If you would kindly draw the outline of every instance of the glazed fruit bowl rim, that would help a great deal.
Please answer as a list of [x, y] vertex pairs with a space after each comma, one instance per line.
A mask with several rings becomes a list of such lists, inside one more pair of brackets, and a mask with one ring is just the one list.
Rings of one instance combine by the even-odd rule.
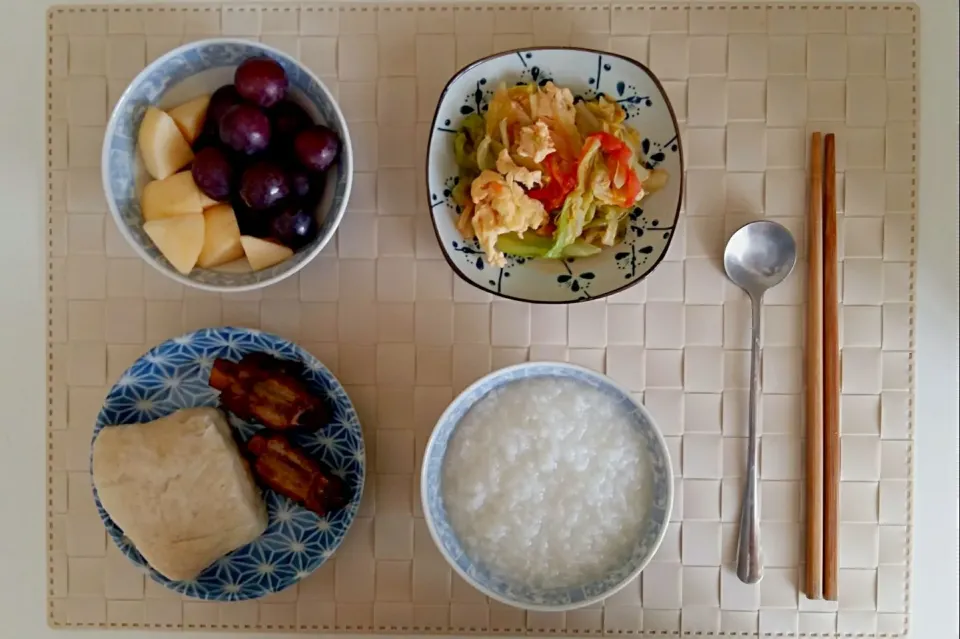
[[[145, 66], [128, 84], [112, 109], [106, 126], [101, 153], [101, 181], [107, 206], [120, 234], [142, 260], [158, 271], [181, 284], [201, 290], [224, 293], [252, 291], [277, 283], [298, 272], [314, 259], [333, 239], [345, 214], [352, 187], [354, 167], [352, 142], [346, 119], [333, 93], [311, 69], [289, 54], [265, 44], [240, 38], [208, 38], [184, 44], [167, 52]], [[123, 120], [135, 117], [136, 105], [130, 103], [133, 96], [148, 78], [176, 58], [200, 48], [219, 45], [251, 48], [297, 70], [316, 88], [314, 101], [307, 96], [293, 100], [301, 104], [311, 103], [307, 111], [314, 115], [322, 104], [327, 116], [324, 123], [336, 131], [340, 138], [340, 156], [330, 170], [336, 172], [335, 179], [328, 179], [328, 188], [333, 194], [323, 196], [317, 212], [322, 218], [316, 238], [308, 245], [294, 251], [294, 255], [277, 265], [261, 271], [228, 271], [217, 269], [195, 269], [188, 275], [181, 274], [162, 258], [152, 255], [134, 233], [120, 211], [115, 191], [111, 184], [113, 173], [110, 159], [113, 141]], [[148, 102], [155, 106], [168, 91], [190, 78], [213, 69], [239, 65], [241, 58], [232, 63], [211, 65], [163, 86]], [[250, 281], [228, 283], [203, 281], [194, 277], [198, 270], [207, 273], [241, 277]], [[302, 94], [295, 86], [291, 77], [291, 93]], [[139, 153], [139, 145], [134, 137], [135, 153]], [[208, 87], [211, 94], [218, 87]]]

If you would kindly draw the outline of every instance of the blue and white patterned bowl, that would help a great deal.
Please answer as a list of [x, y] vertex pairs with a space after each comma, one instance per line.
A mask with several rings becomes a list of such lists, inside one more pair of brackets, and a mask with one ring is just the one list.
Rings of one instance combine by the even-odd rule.
[[[199, 289], [223, 292], [237, 292], [260, 288], [277, 282], [298, 271], [317, 255], [332, 238], [344, 214], [352, 185], [353, 153], [346, 121], [331, 93], [310, 70], [283, 52], [255, 42], [229, 39], [210, 39], [187, 44], [167, 53], [150, 64], [132, 81], [115, 106], [106, 130], [101, 157], [103, 187], [110, 212], [123, 236], [146, 262], [174, 280]], [[310, 244], [297, 251], [293, 257], [275, 266], [256, 272], [236, 268], [206, 269], [196, 268], [188, 275], [182, 275], [164, 258], [144, 231], [139, 196], [149, 177], [146, 172], [137, 147], [137, 135], [146, 107], [152, 105], [167, 109], [231, 83], [237, 66], [246, 58], [268, 55], [282, 65], [288, 77], [291, 97], [308, 111], [315, 121], [325, 124], [337, 132], [342, 141], [340, 157], [328, 173], [323, 197], [317, 209], [318, 235]]]
[[[494, 372], [476, 382], [457, 397], [441, 416], [433, 431], [425, 449], [421, 481], [421, 497], [424, 515], [430, 534], [444, 558], [462, 578], [489, 597], [506, 604], [531, 610], [554, 611], [568, 610], [593, 604], [615, 593], [637, 576], [643, 570], [658, 548], [667, 530], [673, 502], [673, 475], [670, 457], [662, 435], [647, 410], [631, 398], [630, 394], [605, 376], [585, 368], [565, 363], [533, 362], [507, 367]], [[651, 501], [644, 527], [638, 531], [636, 544], [629, 561], [597, 581], [572, 587], [536, 588], [512, 582], [490, 571], [486, 566], [467, 555], [448, 519], [443, 496], [443, 468], [448, 446], [461, 420], [478, 401], [493, 390], [519, 380], [537, 377], [547, 377], [571, 379], [599, 390], [615, 401], [629, 407], [636, 429], [645, 443], [650, 465]]]
[[[533, 48], [500, 53], [468, 65], [451, 79], [441, 95], [430, 133], [427, 164], [427, 185], [434, 228], [446, 261], [461, 278], [481, 289], [501, 297], [536, 303], [572, 303], [606, 296], [625, 289], [646, 277], [665, 256], [673, 236], [679, 213], [683, 186], [683, 156], [677, 120], [662, 85], [648, 68], [637, 61], [611, 53], [576, 48]], [[545, 84], [548, 80], [571, 90], [575, 96], [590, 99], [601, 93], [616, 100], [627, 112], [627, 124], [641, 134], [648, 167], [665, 169], [669, 176], [668, 184], [660, 191], [643, 199], [633, 213], [624, 242], [587, 258], [560, 260], [533, 260], [507, 256], [507, 266], [501, 269], [487, 264], [476, 240], [464, 241], [456, 228], [457, 208], [450, 195], [459, 173], [453, 148], [453, 137], [465, 115], [484, 111], [495, 89], [504, 82], [508, 87], [520, 81]]]
[[[334, 553], [348, 531], [359, 506], [365, 478], [365, 447], [356, 411], [339, 381], [323, 364], [299, 346], [274, 335], [250, 329], [224, 327], [203, 329], [162, 343], [139, 358], [110, 389], [95, 423], [94, 438], [107, 426], [149, 422], [184, 408], [218, 405], [219, 394], [207, 385], [213, 361], [220, 357], [236, 361], [248, 353], [262, 352], [304, 364], [306, 384], [315, 392], [325, 397], [332, 416], [329, 424], [321, 431], [288, 435], [293, 442], [303, 447], [343, 479], [352, 496], [347, 506], [322, 518], [270, 490], [262, 490], [268, 513], [268, 528], [258, 539], [217, 560], [192, 581], [172, 581], [153, 571], [104, 509], [94, 488], [95, 505], [110, 537], [131, 561], [147, 570], [153, 579], [174, 591], [205, 600], [233, 601], [257, 598], [287, 588], [317, 569]], [[264, 427], [227, 415], [239, 438], [244, 441]]]

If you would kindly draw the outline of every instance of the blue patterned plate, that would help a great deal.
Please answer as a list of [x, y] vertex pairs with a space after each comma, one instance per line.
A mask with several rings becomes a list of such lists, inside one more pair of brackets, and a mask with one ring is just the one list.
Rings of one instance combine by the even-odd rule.
[[[322, 518], [270, 490], [263, 490], [269, 518], [268, 528], [261, 537], [214, 562], [193, 581], [171, 581], [152, 569], [104, 510], [94, 488], [95, 504], [110, 536], [124, 554], [164, 586], [186, 595], [207, 600], [232, 601], [258, 598], [293, 585], [323, 564], [340, 545], [356, 514], [362, 494], [365, 472], [365, 449], [357, 414], [342, 386], [326, 367], [302, 348], [279, 337], [251, 329], [222, 327], [204, 329], [163, 342], [138, 359], [110, 389], [95, 424], [94, 439], [104, 426], [149, 422], [183, 408], [218, 405], [218, 393], [206, 384], [214, 360], [221, 357], [236, 361], [248, 353], [261, 352], [304, 363], [306, 383], [317, 393], [325, 396], [333, 418], [320, 432], [290, 435], [291, 441], [303, 447], [344, 480], [352, 496], [347, 506]], [[263, 427], [227, 416], [243, 441]]]
[[[673, 503], [673, 475], [669, 453], [661, 433], [646, 409], [631, 398], [630, 394], [605, 376], [582, 367], [561, 363], [533, 362], [507, 367], [494, 372], [476, 382], [457, 397], [440, 418], [432, 433], [425, 450], [421, 481], [421, 498], [425, 520], [433, 540], [446, 560], [462, 578], [489, 597], [506, 604], [532, 610], [559, 611], [591, 605], [617, 592], [638, 575], [645, 567], [657, 550], [667, 530]], [[467, 555], [449, 521], [444, 503], [442, 482], [444, 461], [449, 443], [460, 421], [479, 400], [493, 390], [519, 380], [537, 377], [567, 378], [599, 390], [616, 402], [628, 407], [634, 419], [634, 426], [645, 442], [650, 467], [651, 501], [644, 527], [637, 531], [637, 541], [630, 559], [620, 567], [596, 582], [571, 587], [535, 588], [509, 581]]]
[[[186, 44], [154, 60], [133, 80], [117, 102], [106, 128], [101, 157], [103, 188], [110, 212], [122, 235], [146, 262], [169, 277], [188, 286], [212, 291], [235, 292], [260, 288], [277, 282], [298, 271], [317, 255], [332, 238], [344, 214], [352, 185], [353, 153], [346, 121], [331, 93], [311, 70], [283, 52], [256, 42], [234, 39], [209, 39]], [[306, 109], [313, 118], [336, 131], [341, 140], [341, 151], [336, 163], [328, 172], [323, 196], [316, 212], [318, 223], [317, 237], [288, 260], [269, 268], [255, 272], [229, 265], [214, 269], [195, 268], [189, 275], [182, 275], [165, 259], [144, 231], [139, 196], [149, 179], [137, 148], [137, 133], [147, 106], [152, 105], [167, 109], [231, 83], [237, 66], [245, 59], [258, 56], [270, 56], [284, 68], [290, 84], [290, 97]]]
[[[570, 303], [603, 297], [621, 291], [645, 278], [664, 257], [675, 232], [683, 189], [683, 157], [677, 120], [662, 85], [647, 67], [632, 59], [610, 53], [574, 48], [535, 48], [500, 53], [478, 61], [458, 72], [449, 82], [440, 97], [430, 134], [427, 164], [427, 186], [435, 231], [446, 261], [461, 278], [483, 290], [505, 298], [538, 303]], [[630, 223], [623, 242], [588, 258], [561, 260], [533, 260], [507, 256], [507, 266], [501, 269], [487, 264], [476, 240], [464, 241], [455, 225], [458, 212], [450, 194], [458, 175], [452, 140], [465, 116], [484, 111], [499, 83], [536, 82], [544, 85], [548, 80], [569, 89], [578, 97], [591, 99], [602, 93], [615, 100], [627, 111], [627, 124], [640, 133], [648, 168], [664, 168], [670, 177], [665, 188], [643, 199], [630, 215]]]

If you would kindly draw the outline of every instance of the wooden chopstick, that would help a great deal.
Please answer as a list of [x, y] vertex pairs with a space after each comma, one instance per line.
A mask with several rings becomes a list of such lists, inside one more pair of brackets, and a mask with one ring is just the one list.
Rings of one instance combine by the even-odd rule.
[[838, 300], [838, 251], [835, 172], [836, 168], [834, 134], [826, 134], [825, 139], [823, 210], [823, 407], [824, 438], [823, 443], [823, 484], [824, 488], [823, 519], [824, 544], [823, 549], [823, 599], [835, 601], [837, 597], [838, 563], [838, 518], [840, 473], [840, 383]]
[[813, 132], [811, 140], [810, 157], [808, 239], [808, 283], [806, 361], [806, 396], [805, 400], [806, 434], [806, 567], [805, 593], [809, 599], [820, 599], [822, 595], [823, 543], [823, 436], [823, 351], [823, 216], [822, 208], [823, 158], [821, 133]]

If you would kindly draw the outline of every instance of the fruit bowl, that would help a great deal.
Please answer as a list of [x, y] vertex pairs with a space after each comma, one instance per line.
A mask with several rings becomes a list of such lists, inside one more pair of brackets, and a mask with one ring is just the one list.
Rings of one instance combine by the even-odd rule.
[[[228, 39], [211, 39], [188, 44], [169, 52], [150, 64], [132, 81], [115, 106], [108, 123], [102, 150], [102, 178], [105, 195], [112, 216], [123, 236], [146, 262], [172, 279], [191, 287], [218, 292], [237, 292], [261, 288], [277, 282], [298, 271], [317, 255], [332, 238], [344, 214], [352, 184], [353, 159], [349, 133], [345, 119], [332, 95], [313, 72], [286, 54], [256, 42]], [[149, 173], [137, 138], [149, 106], [164, 110], [179, 107], [188, 111], [190, 102], [233, 82], [237, 66], [250, 58], [270, 58], [281, 66], [288, 80], [287, 98], [301, 107], [315, 123], [325, 125], [340, 138], [340, 152], [320, 181], [321, 197], [308, 209], [316, 227], [315, 236], [285, 260], [260, 270], [253, 270], [245, 259], [210, 268], [195, 267], [186, 274], [174, 266], [144, 229], [144, 210], [141, 206], [144, 190], [156, 168], [167, 160], [166, 151], [157, 151]], [[271, 242], [262, 242], [270, 251]], [[162, 140], [155, 145], [164, 148]]]

